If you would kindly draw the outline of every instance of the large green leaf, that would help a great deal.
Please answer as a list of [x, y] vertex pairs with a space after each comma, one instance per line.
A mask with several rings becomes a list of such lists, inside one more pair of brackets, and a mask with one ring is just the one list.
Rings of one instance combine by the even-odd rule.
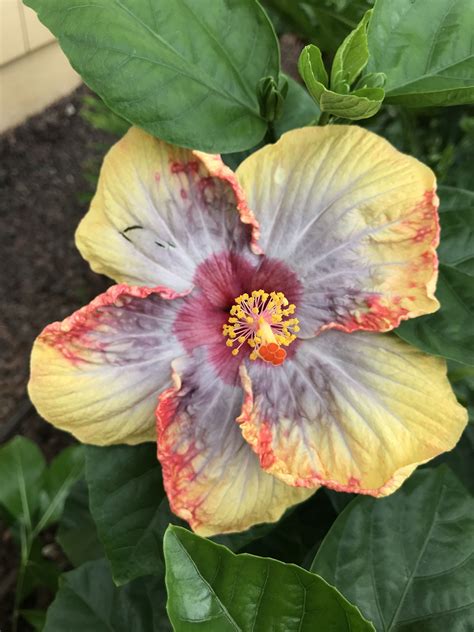
[[474, 3], [470, 0], [377, 0], [369, 26], [368, 38], [370, 55], [368, 70], [374, 72], [383, 72], [388, 76], [385, 88], [387, 102], [419, 107], [470, 103], [474, 101]]
[[472, 325], [474, 321], [474, 280], [472, 276], [446, 265], [440, 265], [436, 295], [442, 307], [436, 313], [406, 321], [394, 331], [401, 338], [430, 354], [436, 355], [451, 359], [464, 364], [474, 364], [474, 329]]
[[113, 583], [108, 564], [104, 559], [85, 563], [79, 568], [62, 576], [59, 589], [55, 599], [47, 613], [46, 623], [43, 632], [164, 632], [171, 628], [166, 620], [164, 610], [165, 590], [162, 577], [150, 577], [138, 579], [123, 587], [117, 588]]
[[175, 144], [213, 152], [230, 152], [246, 149], [261, 141], [266, 131], [266, 123], [260, 115], [257, 88], [259, 80], [268, 76], [279, 79], [279, 49], [273, 28], [261, 6], [254, 0], [173, 0], [96, 0], [92, 2], [78, 2], [74, 0], [26, 0], [26, 4], [37, 11], [41, 21], [55, 34], [72, 64], [90, 87], [97, 92], [116, 113], [153, 134]]
[[165, 535], [166, 583], [168, 594], [168, 613], [176, 632], [189, 632], [194, 629], [209, 632], [241, 632], [279, 630], [286, 632], [313, 632], [317, 630], [344, 632], [358, 632], [373, 630], [373, 626], [362, 618], [357, 608], [352, 605], [336, 590], [321, 578], [298, 567], [267, 558], [261, 558], [246, 554], [235, 555], [224, 547], [213, 543], [178, 527], [169, 527]]
[[89, 505], [88, 489], [84, 480], [79, 480], [72, 488], [66, 500], [63, 513], [59, 523], [56, 539], [75, 568], [86, 562], [104, 557], [104, 552], [97, 535], [97, 529], [90, 512]]
[[416, 473], [393, 495], [383, 499], [359, 497], [351, 503], [336, 521], [320, 548], [311, 569], [340, 589], [346, 596], [359, 606], [365, 616], [373, 621], [377, 630], [388, 632], [466, 632], [474, 628], [474, 500], [446, 466], [435, 469], [425, 469]]
[[440, 186], [438, 192], [441, 202], [440, 206], [441, 240], [438, 252], [440, 261], [454, 267], [466, 273], [474, 276], [474, 192], [447, 186]]
[[12, 518], [31, 528], [34, 521], [34, 516], [38, 509], [40, 502], [40, 492], [43, 486], [43, 479], [46, 467], [45, 459], [36, 444], [23, 436], [17, 436], [0, 448], [0, 503]]
[[113, 446], [105, 448], [86, 446], [86, 477], [89, 488], [90, 509], [97, 526], [99, 536], [111, 565], [114, 579], [117, 584], [122, 584], [140, 576], [156, 573], [163, 566], [162, 537], [169, 521], [167, 514], [160, 511], [160, 503], [164, 496], [160, 466], [157, 460], [155, 444], [143, 444], [139, 446]]
[[65, 449], [56, 456], [51, 463], [45, 473], [44, 488], [41, 495], [42, 522], [41, 527], [43, 528], [58, 521], [63, 511], [65, 501], [74, 483], [83, 475], [84, 467], [84, 446], [76, 445]]

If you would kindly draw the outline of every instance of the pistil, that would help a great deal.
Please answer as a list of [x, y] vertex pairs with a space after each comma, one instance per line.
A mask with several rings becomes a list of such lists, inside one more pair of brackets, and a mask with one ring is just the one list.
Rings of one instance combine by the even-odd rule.
[[236, 298], [227, 323], [223, 328], [223, 335], [227, 337], [226, 345], [232, 349], [232, 355], [237, 356], [244, 345], [248, 344], [252, 350], [249, 356], [251, 360], [259, 359], [277, 366], [283, 363], [287, 355], [284, 347], [290, 345], [296, 338], [296, 334], [299, 330], [297, 318], [289, 318], [295, 311], [295, 305], [290, 304], [282, 292], [274, 292], [268, 293], [261, 289], [253, 291], [251, 295], [245, 293]]

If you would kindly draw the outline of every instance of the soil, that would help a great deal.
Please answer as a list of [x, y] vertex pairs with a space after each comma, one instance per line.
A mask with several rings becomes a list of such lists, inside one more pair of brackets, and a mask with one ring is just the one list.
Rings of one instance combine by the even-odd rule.
[[[61, 319], [88, 302], [111, 282], [91, 272], [87, 263], [82, 259], [74, 245], [74, 230], [86, 211], [93, 187], [86, 177], [88, 171], [98, 166], [106, 148], [113, 142], [112, 137], [91, 127], [81, 116], [82, 99], [88, 90], [82, 86], [72, 94], [0, 138], [0, 254], [0, 288], [2, 299], [0, 320], [0, 444], [20, 433], [38, 444], [48, 460], [73, 441], [69, 435], [54, 428], [39, 418], [29, 402], [26, 391], [29, 369], [29, 357], [33, 340], [47, 323]], [[4, 529], [0, 536], [0, 630], [8, 630], [7, 618], [13, 603], [18, 553], [9, 530]], [[28, 602], [27, 608], [44, 607], [44, 595], [39, 591], [34, 602]]]

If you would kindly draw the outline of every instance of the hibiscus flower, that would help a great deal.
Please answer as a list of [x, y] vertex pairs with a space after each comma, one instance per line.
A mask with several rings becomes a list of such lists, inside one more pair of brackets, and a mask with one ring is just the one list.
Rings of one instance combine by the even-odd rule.
[[438, 223], [434, 175], [428, 167], [394, 149], [386, 140], [355, 126], [327, 126], [294, 130], [247, 158], [234, 173], [216, 156], [171, 146], [133, 127], [108, 153], [101, 172], [96, 195], [77, 232], [77, 246], [93, 268], [119, 283], [65, 320], [48, 325], [34, 344], [29, 392], [41, 416], [84, 442], [99, 445], [157, 441], [165, 488], [173, 511], [203, 535], [243, 530], [256, 523], [276, 521], [288, 507], [309, 497], [319, 486], [380, 497], [395, 491], [417, 466], [456, 445], [468, 418], [449, 387], [444, 360], [426, 355], [388, 332], [403, 320], [433, 312], [440, 307], [436, 298]]

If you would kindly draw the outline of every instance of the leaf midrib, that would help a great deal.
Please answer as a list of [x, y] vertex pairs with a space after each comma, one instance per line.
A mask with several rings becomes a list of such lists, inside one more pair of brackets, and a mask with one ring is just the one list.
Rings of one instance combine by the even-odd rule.
[[241, 628], [233, 618], [212, 586], [204, 577], [197, 566], [190, 554], [186, 548], [177, 536], [173, 534], [175, 541], [179, 546], [184, 553], [188, 560], [194, 568], [198, 576], [207, 587], [209, 591], [212, 596], [218, 603], [221, 609], [222, 613], [229, 622], [234, 627], [237, 632], [241, 632]]
[[429, 529], [422, 547], [410, 574], [407, 580], [406, 584], [394, 613], [387, 627], [387, 632], [395, 631], [395, 626], [397, 623], [397, 618], [404, 603], [407, 593], [413, 582], [414, 578], [431, 536], [436, 520], [442, 496], [447, 486], [443, 483], [440, 488], [437, 501], [434, 505], [434, 510]]
[[[386, 96], [398, 96], [393, 94], [395, 91], [409, 87], [414, 85], [422, 80], [432, 78], [438, 76], [442, 72], [451, 68], [459, 64], [474, 58], [474, 54], [470, 54], [464, 58], [456, 61], [455, 63], [449, 64], [443, 67], [433, 69], [430, 73], [428, 73], [421, 75], [415, 79], [406, 82], [398, 85], [392, 86], [386, 90]], [[466, 86], [461, 86], [458, 88], [448, 88], [441, 91], [444, 91], [458, 89], [472, 89], [472, 86], [468, 85]]]

